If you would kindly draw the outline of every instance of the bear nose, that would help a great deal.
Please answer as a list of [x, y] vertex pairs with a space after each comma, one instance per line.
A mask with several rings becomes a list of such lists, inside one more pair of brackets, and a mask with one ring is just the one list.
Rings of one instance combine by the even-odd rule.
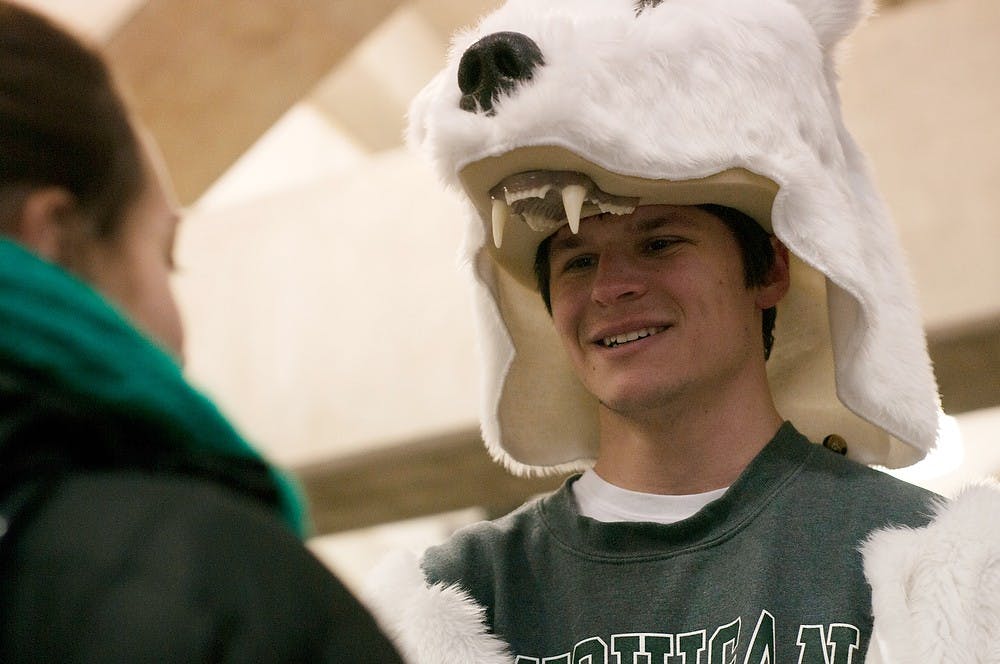
[[520, 83], [531, 79], [535, 68], [544, 63], [541, 51], [533, 40], [523, 34], [515, 32], [497, 32], [482, 38], [466, 50], [459, 63], [458, 82], [462, 95], [459, 106], [462, 110], [473, 112], [481, 111], [491, 116], [495, 113], [493, 105], [500, 95], [511, 91]]

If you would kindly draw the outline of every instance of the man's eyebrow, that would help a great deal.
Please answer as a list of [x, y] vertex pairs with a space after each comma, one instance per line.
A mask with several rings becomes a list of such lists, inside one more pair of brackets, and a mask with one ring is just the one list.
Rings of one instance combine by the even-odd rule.
[[561, 237], [554, 237], [551, 242], [549, 249], [550, 253], [557, 251], [568, 251], [576, 249], [584, 244], [581, 238], [576, 235], [565, 235]]
[[[645, 219], [629, 222], [623, 221], [617, 222], [613, 218], [603, 223], [630, 223], [632, 232], [641, 234], [656, 231], [666, 227], [687, 225], [687, 221], [678, 211], [668, 211], [661, 214], [657, 214]], [[578, 235], [564, 234], [557, 237], [553, 237], [549, 246], [549, 254], [558, 251], [570, 251], [584, 246], [585, 242]]]
[[684, 225], [685, 219], [675, 211], [671, 211], [634, 222], [634, 231], [639, 233], [655, 231], [667, 226], [675, 226]]

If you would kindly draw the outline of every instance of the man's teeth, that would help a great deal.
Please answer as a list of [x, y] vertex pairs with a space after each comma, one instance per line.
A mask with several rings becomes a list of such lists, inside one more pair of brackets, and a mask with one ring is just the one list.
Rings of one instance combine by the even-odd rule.
[[640, 339], [648, 337], [659, 333], [666, 329], [666, 327], [651, 327], [638, 330], [618, 335], [606, 337], [600, 341], [603, 346], [611, 348]]

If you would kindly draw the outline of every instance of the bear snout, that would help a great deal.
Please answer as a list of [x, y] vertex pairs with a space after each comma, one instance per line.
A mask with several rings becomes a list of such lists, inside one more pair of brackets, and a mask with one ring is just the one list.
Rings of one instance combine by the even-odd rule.
[[537, 67], [544, 65], [544, 60], [540, 49], [532, 39], [518, 32], [497, 32], [484, 37], [472, 45], [462, 54], [458, 71], [458, 84], [462, 95], [459, 105], [462, 110], [475, 113], [481, 112], [491, 116], [495, 113], [494, 104], [502, 94], [509, 94], [520, 84], [531, 79]]

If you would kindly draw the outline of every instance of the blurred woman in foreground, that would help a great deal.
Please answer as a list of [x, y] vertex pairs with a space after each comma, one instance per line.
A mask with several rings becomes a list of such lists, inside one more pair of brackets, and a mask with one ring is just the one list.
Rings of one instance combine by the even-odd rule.
[[292, 483], [247, 445], [210, 402], [185, 383], [178, 363], [182, 349], [181, 323], [168, 284], [178, 214], [150, 143], [140, 139], [99, 55], [40, 16], [0, 0], [0, 585], [0, 661], [177, 662], [393, 662], [399, 659], [369, 616], [300, 541], [306, 530], [301, 499]]

